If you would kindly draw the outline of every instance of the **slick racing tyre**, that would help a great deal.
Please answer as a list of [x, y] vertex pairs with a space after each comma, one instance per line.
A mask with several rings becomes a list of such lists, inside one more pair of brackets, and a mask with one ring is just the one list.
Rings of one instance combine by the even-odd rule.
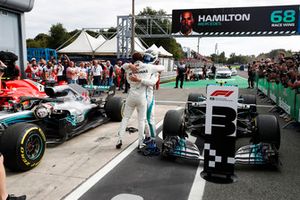
[[251, 104], [250, 108], [252, 112], [256, 112], [257, 111], [256, 106], [257, 101], [256, 100], [256, 95], [247, 94], [243, 94], [242, 96], [241, 94], [241, 98], [244, 100], [240, 103], [247, 104]]
[[45, 151], [46, 145], [46, 138], [42, 130], [38, 126], [34, 124], [25, 123], [16, 124], [11, 126], [7, 128], [1, 138], [1, 150], [4, 156], [4, 163], [6, 167], [14, 171], [27, 171], [35, 167], [39, 164], [43, 157]]
[[256, 106], [256, 96], [255, 95], [247, 94], [242, 94], [244, 95], [241, 95], [242, 100], [243, 98], [243, 102], [241, 103], [246, 104], [255, 104]]
[[122, 98], [121, 97], [117, 97], [113, 96], [113, 97], [108, 98], [106, 103], [105, 106], [105, 111], [108, 117], [112, 119], [111, 120], [119, 122], [121, 121], [123, 117], [123, 113], [125, 104]]
[[188, 102], [192, 101], [190, 102], [199, 102], [203, 101], [204, 95], [200, 93], [190, 93], [187, 100]]
[[185, 125], [186, 131], [193, 135], [198, 135], [204, 133], [204, 126], [201, 125], [205, 124], [205, 118], [206, 106], [203, 104], [202, 106], [198, 106], [192, 103], [193, 102], [201, 102], [205, 101], [205, 97], [203, 94], [199, 93], [190, 93], [188, 97], [188, 101], [186, 105], [185, 116], [184, 121], [185, 119]]
[[192, 102], [200, 102], [204, 101], [205, 97], [203, 94], [199, 93], [190, 93], [187, 100], [188, 101], [187, 104], [187, 108], [189, 111], [192, 107]]
[[168, 136], [178, 136], [183, 137], [183, 129], [182, 131], [183, 125], [183, 110], [169, 110], [166, 114], [164, 118], [163, 127], [163, 139], [164, 139]]
[[269, 143], [275, 145], [275, 147], [276, 147], [278, 151], [280, 147], [280, 131], [279, 124], [277, 119], [274, 115], [270, 115], [262, 114], [263, 115], [258, 115], [256, 119], [257, 131], [257, 142]]

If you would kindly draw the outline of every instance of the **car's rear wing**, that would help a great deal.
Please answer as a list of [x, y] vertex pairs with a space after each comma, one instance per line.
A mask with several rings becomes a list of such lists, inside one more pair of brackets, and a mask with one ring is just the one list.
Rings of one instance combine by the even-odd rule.
[[83, 87], [87, 90], [88, 90], [90, 98], [91, 97], [97, 97], [101, 95], [103, 94], [101, 93], [107, 93], [108, 95], [108, 97], [113, 96], [115, 95], [115, 91], [116, 87], [114, 85], [112, 86], [106, 86], [102, 85], [98, 86], [94, 85], [84, 85]]

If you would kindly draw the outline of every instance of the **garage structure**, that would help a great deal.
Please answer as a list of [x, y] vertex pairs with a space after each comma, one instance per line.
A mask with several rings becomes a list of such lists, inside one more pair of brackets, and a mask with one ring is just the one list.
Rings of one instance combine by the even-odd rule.
[[20, 1], [12, 0], [0, 0], [0, 25], [1, 29], [0, 34], [0, 51], [7, 51], [12, 52], [18, 56], [17, 66], [20, 66], [22, 73], [24, 72], [24, 67], [27, 61], [26, 45], [25, 28], [25, 20], [24, 13], [31, 11], [34, 5], [34, 0], [24, 0]]

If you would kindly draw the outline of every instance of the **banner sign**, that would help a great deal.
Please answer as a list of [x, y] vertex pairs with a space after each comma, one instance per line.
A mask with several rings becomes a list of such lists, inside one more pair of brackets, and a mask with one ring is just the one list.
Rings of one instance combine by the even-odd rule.
[[295, 104], [294, 106], [295, 99], [295, 95], [296, 95], [294, 90], [289, 87], [285, 87], [281, 84], [279, 84], [279, 102], [278, 106], [281, 108], [288, 114], [292, 117], [296, 117], [294, 116], [295, 112]]
[[251, 7], [216, 8], [214, 9], [196, 9], [174, 10], [172, 12], [172, 36], [191, 36], [200, 37], [233, 36], [265, 36], [288, 35], [293, 35], [300, 34], [300, 26], [299, 13], [300, 5], [290, 5], [286, 6]]
[[205, 128], [204, 160], [204, 173], [212, 176], [217, 175], [225, 175], [227, 178], [234, 174], [235, 152], [236, 128], [237, 117], [237, 113], [238, 87], [233, 86], [229, 86], [209, 85], [207, 88], [206, 113]]

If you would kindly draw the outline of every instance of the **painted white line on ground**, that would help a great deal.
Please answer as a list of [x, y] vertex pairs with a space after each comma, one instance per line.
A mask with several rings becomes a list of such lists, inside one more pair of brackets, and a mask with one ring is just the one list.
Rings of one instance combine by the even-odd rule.
[[[124, 159], [133, 151], [135, 150], [138, 145], [138, 140], [137, 140], [130, 145], [124, 150], [114, 158], [102, 168], [97, 172], [89, 178], [82, 184], [72, 192], [63, 199], [66, 200], [77, 200], [98, 182], [114, 168]], [[163, 121], [163, 120], [156, 125], [156, 129], [157, 129], [162, 125]]]
[[191, 188], [190, 193], [188, 199], [189, 200], [201, 200], [203, 197], [206, 181], [200, 176], [200, 174], [203, 170], [202, 164], [201, 163], [203, 162], [199, 162], [199, 164], [195, 177], [193, 184]]

